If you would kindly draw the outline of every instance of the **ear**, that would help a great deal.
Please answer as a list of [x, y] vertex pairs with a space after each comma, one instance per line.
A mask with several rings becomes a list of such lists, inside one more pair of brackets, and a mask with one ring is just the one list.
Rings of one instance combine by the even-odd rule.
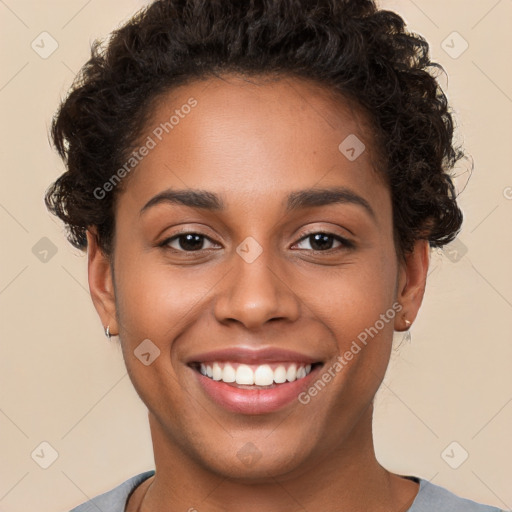
[[405, 260], [400, 263], [397, 282], [397, 300], [402, 306], [401, 314], [395, 317], [395, 331], [405, 331], [409, 329], [416, 317], [424, 296], [425, 288], [430, 256], [430, 247], [427, 240], [417, 240], [412, 251], [405, 256]]
[[102, 251], [98, 243], [97, 228], [94, 226], [86, 230], [87, 240], [88, 272], [88, 279], [91, 296], [96, 310], [99, 315], [104, 328], [108, 326], [112, 335], [117, 335], [118, 331], [118, 327], [115, 300], [115, 295], [110, 260]]

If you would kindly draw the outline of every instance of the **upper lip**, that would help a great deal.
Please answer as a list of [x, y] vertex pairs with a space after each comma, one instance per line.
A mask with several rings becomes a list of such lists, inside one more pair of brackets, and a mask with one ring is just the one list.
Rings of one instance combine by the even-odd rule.
[[321, 362], [319, 359], [294, 351], [270, 347], [258, 349], [251, 349], [243, 347], [232, 347], [203, 353], [197, 354], [187, 358], [187, 364], [214, 362], [217, 361], [228, 361], [252, 364], [278, 362], [294, 362], [307, 364], [311, 364]]

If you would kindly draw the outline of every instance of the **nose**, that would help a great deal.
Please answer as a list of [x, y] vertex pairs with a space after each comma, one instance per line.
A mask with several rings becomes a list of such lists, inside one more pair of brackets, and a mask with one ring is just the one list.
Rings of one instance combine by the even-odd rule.
[[276, 259], [271, 259], [268, 251], [264, 250], [257, 259], [249, 263], [237, 254], [233, 256], [233, 267], [223, 280], [214, 308], [214, 313], [217, 320], [222, 324], [238, 323], [250, 330], [257, 330], [268, 322], [278, 320], [290, 322], [297, 320], [300, 314], [300, 301], [293, 291], [293, 287], [290, 281], [290, 273], [283, 271], [283, 265], [276, 264]]

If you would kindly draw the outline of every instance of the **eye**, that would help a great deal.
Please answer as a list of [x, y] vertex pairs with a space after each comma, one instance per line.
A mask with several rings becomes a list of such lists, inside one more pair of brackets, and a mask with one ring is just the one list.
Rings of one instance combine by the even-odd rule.
[[[172, 249], [178, 252], [194, 252], [219, 247], [208, 236], [195, 232], [182, 232], [166, 239], [158, 245], [166, 249]], [[309, 242], [310, 247], [298, 247], [301, 249], [311, 250], [314, 252], [327, 252], [333, 250], [339, 250], [353, 248], [354, 244], [343, 237], [331, 233], [321, 232], [313, 232], [303, 236], [296, 246]], [[210, 247], [204, 247], [205, 241], [209, 243]], [[332, 247], [337, 242], [339, 247]]]
[[342, 237], [335, 235], [331, 233], [319, 232], [314, 232], [308, 234], [300, 240], [298, 245], [309, 241], [311, 250], [318, 252], [326, 252], [333, 249], [332, 244], [337, 241], [341, 246], [334, 247], [334, 250], [338, 249], [349, 248], [353, 248], [354, 244], [348, 240]]
[[[165, 248], [171, 248], [180, 252], [192, 252], [206, 249], [203, 246], [205, 240], [211, 243], [213, 247], [217, 246], [205, 235], [194, 232], [183, 232], [166, 239], [158, 245]], [[206, 247], [207, 249], [212, 247]]]

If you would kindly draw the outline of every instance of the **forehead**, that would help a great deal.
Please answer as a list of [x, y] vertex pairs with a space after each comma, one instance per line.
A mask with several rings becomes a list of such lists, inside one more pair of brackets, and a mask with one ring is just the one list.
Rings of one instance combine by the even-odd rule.
[[225, 204], [262, 202], [283, 205], [282, 198], [294, 190], [316, 187], [344, 186], [372, 198], [372, 202], [387, 201], [387, 189], [376, 170], [377, 158], [370, 126], [363, 114], [349, 102], [312, 82], [289, 77], [272, 80], [265, 78], [243, 78], [234, 74], [219, 78], [212, 78], [181, 86], [158, 98], [153, 106], [150, 117], [138, 145], [146, 145], [149, 149], [130, 175], [123, 192], [124, 202], [140, 209], [147, 200], [166, 189], [199, 189], [212, 191], [223, 197]]

